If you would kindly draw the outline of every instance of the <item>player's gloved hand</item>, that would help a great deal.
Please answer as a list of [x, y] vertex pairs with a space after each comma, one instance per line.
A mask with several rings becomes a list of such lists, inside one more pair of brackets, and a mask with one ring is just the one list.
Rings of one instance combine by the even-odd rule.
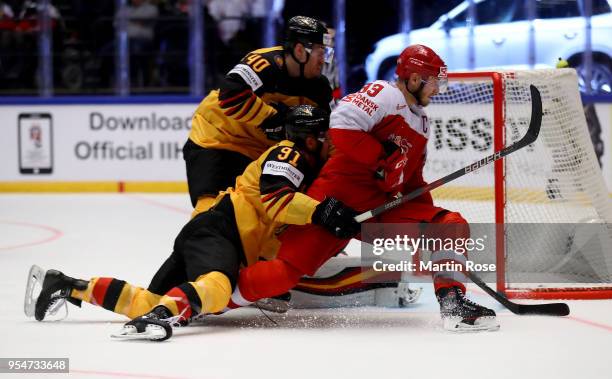
[[285, 139], [285, 122], [286, 114], [288, 110], [288, 106], [282, 103], [272, 103], [268, 104], [276, 110], [276, 114], [273, 115], [264, 120], [259, 126], [266, 135], [268, 139], [275, 141], [280, 141]]
[[396, 187], [402, 183], [402, 176], [403, 170], [407, 162], [405, 157], [398, 145], [391, 141], [386, 140], [381, 143], [385, 152], [386, 157], [379, 162], [379, 167], [375, 173], [375, 178], [378, 179], [377, 183], [380, 189], [386, 192], [391, 192]]
[[346, 239], [350, 238], [356, 235], [360, 232], [360, 224], [353, 219], [357, 214], [357, 212], [351, 208], [346, 206], [340, 201], [332, 197], [327, 197], [316, 207], [312, 217], [312, 223], [322, 226], [339, 238]]

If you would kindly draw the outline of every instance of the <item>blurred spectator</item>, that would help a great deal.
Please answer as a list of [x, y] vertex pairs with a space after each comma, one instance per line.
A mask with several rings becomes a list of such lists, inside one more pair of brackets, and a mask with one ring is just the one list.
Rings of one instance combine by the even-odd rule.
[[245, 28], [245, 19], [253, 17], [265, 17], [267, 13], [267, 0], [207, 0], [208, 12], [217, 23], [217, 30], [222, 41], [227, 44], [235, 37], [237, 33]]
[[228, 71], [234, 66], [236, 61], [240, 59], [248, 52], [262, 46], [262, 38], [264, 31], [264, 16], [266, 16], [266, 2], [271, 0], [202, 0], [206, 6], [204, 15], [207, 30], [205, 37], [205, 54], [208, 58], [206, 65], [206, 88], [216, 87]]
[[[334, 1], [325, 0], [130, 0], [130, 10], [131, 74], [133, 86], [156, 85], [172, 87], [171, 92], [189, 86], [189, 26], [188, 5], [194, 2], [203, 5], [205, 25], [204, 50], [206, 88], [217, 86], [218, 81], [246, 53], [262, 46], [262, 38], [266, 30], [266, 16], [281, 14], [277, 31], [282, 30], [282, 22], [297, 14], [316, 17], [324, 20], [333, 26]], [[116, 0], [50, 0], [53, 4], [50, 11], [52, 20], [55, 85], [63, 89], [112, 92], [115, 73], [116, 39]], [[0, 88], [34, 89], [38, 59], [38, 1], [26, 0], [0, 0]], [[365, 12], [362, 2], [346, 1], [346, 56], [348, 67], [346, 91], [353, 91], [362, 85], [364, 78], [356, 75], [367, 54], [371, 52], [373, 43], [383, 37], [399, 30], [398, 0], [379, 0]], [[441, 14], [458, 4], [462, 0], [413, 0], [413, 29], [429, 25]], [[334, 65], [326, 67], [331, 81], [338, 76]], [[275, 8], [270, 14], [270, 5]]]
[[14, 20], [14, 14], [12, 9], [9, 4], [6, 3], [2, 1], [0, 1], [0, 29], [5, 29], [14, 27], [13, 26]]
[[62, 64], [63, 68], [62, 81], [65, 87], [75, 91], [95, 91], [108, 88], [112, 85], [112, 80], [114, 76], [115, 1], [103, 0], [90, 0], [86, 1], [78, 0], [65, 0], [64, 8], [62, 8], [70, 35], [66, 43], [65, 60]]
[[189, 0], [178, 0], [172, 5], [166, 7], [163, 16], [163, 22], [160, 20], [156, 28], [157, 43], [159, 47], [158, 65], [160, 85], [164, 87], [185, 87], [189, 85], [189, 71], [188, 62], [189, 40]]
[[250, 9], [248, 0], [211, 0], [207, 3], [209, 13], [217, 23], [217, 30], [222, 41], [226, 44], [241, 30], [245, 27], [242, 18], [248, 14]]
[[3, 48], [8, 45], [9, 41], [10, 35], [15, 28], [15, 24], [14, 15], [13, 11], [10, 5], [0, 0], [0, 48]]
[[[42, 5], [35, 1], [23, 1], [21, 8], [18, 13], [18, 17], [15, 21], [11, 44], [12, 54], [10, 54], [14, 59], [7, 75], [9, 81], [14, 81], [14, 84], [26, 88], [33, 88], [37, 87], [38, 79], [37, 71], [39, 60], [38, 47], [38, 42], [40, 30], [40, 16], [43, 12]], [[53, 52], [61, 51], [63, 47], [63, 25], [60, 13], [56, 7], [50, 4], [46, 10], [51, 22], [51, 29], [53, 41]]]
[[[42, 5], [34, 0], [27, 0], [29, 1], [24, 1], [21, 9], [19, 13], [19, 20], [17, 24], [17, 30], [24, 32], [38, 32], [40, 27], [39, 22], [39, 15], [42, 11]], [[57, 8], [49, 2], [47, 10], [49, 16], [51, 20], [51, 28], [55, 30], [61, 20], [61, 16]]]
[[4, 79], [6, 75], [6, 70], [9, 70], [11, 58], [9, 54], [11, 50], [13, 32], [15, 27], [14, 16], [11, 6], [0, 0], [0, 79]]
[[127, 26], [127, 33], [129, 41], [131, 82], [133, 86], [141, 87], [151, 85], [153, 58], [152, 53], [155, 22], [158, 16], [158, 9], [147, 0], [132, 0], [130, 5], [127, 8], [128, 25]]

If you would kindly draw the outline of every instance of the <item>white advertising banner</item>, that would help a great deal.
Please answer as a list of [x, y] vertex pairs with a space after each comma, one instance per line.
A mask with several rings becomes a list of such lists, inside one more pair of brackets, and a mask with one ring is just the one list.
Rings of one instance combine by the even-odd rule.
[[[427, 108], [430, 119], [430, 133], [428, 145], [426, 164], [424, 170], [424, 179], [429, 182], [449, 174], [476, 161], [493, 152], [493, 114], [491, 105], [472, 104], [468, 107], [464, 105], [432, 104]], [[489, 165], [468, 175], [453, 181], [452, 186], [491, 187], [494, 182], [493, 165]]]
[[[136, 181], [169, 182], [186, 181], [182, 149], [190, 131], [192, 114], [198, 104], [132, 104], [102, 105], [92, 104], [70, 105], [0, 105], [0, 117], [2, 132], [0, 144], [0, 182], [67, 181]], [[467, 106], [433, 105], [429, 107], [431, 131], [425, 175], [427, 180], [434, 180], [479, 159], [492, 152], [492, 107], [474, 104]], [[602, 147], [599, 151], [603, 174], [610, 192], [612, 189], [612, 104], [596, 104], [596, 112], [600, 127]], [[493, 184], [493, 164], [458, 180], [452, 184], [488, 187]], [[522, 172], [545, 181], [545, 175], [537, 175], [551, 169], [538, 159], [533, 147], [527, 147], [525, 153], [535, 158]], [[517, 127], [510, 134], [511, 141], [519, 138], [529, 120], [509, 117], [509, 122]]]
[[[431, 128], [428, 146], [428, 156], [424, 171], [425, 180], [429, 182], [435, 180], [493, 153], [493, 120], [492, 107], [488, 105], [471, 104], [467, 106], [463, 105], [433, 104], [428, 107]], [[541, 134], [537, 141], [520, 152], [507, 158], [513, 164], [506, 174], [514, 187], [535, 188], [545, 188], [548, 179], [556, 169], [553, 159], [543, 159], [563, 152], [561, 147], [551, 148], [557, 144], [560, 133], [553, 135]], [[609, 193], [612, 189], [612, 105], [602, 103], [595, 106], [597, 120], [589, 120], [591, 132], [595, 135], [594, 140], [597, 145], [596, 156], [601, 163], [602, 173], [608, 188]], [[515, 105], [512, 114], [507, 114], [506, 144], [520, 140], [528, 126], [530, 109], [526, 108], [518, 110]], [[490, 188], [494, 182], [494, 165], [489, 165], [481, 169], [458, 179], [446, 186], [461, 186]]]
[[185, 172], [182, 148], [188, 137], [191, 125], [191, 118], [197, 104], [153, 104], [99, 105], [22, 105], [0, 106], [0, 118], [3, 130], [0, 145], [0, 181], [185, 181]]

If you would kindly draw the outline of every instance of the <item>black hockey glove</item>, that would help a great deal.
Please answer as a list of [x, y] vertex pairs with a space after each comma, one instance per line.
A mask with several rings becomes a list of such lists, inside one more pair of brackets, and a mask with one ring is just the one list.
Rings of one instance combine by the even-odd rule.
[[396, 143], [389, 140], [386, 140], [381, 143], [386, 155], [386, 157], [391, 157], [396, 151], [400, 149], [398, 145]]
[[312, 217], [312, 223], [322, 226], [339, 238], [346, 239], [350, 238], [356, 235], [360, 232], [360, 224], [354, 220], [354, 216], [358, 213], [354, 210], [346, 206], [342, 202], [332, 197], [327, 197], [316, 207]]
[[288, 106], [282, 103], [273, 103], [268, 105], [272, 106], [277, 112], [277, 113], [269, 117], [262, 122], [259, 126], [266, 135], [268, 139], [275, 141], [280, 141], [285, 139], [285, 122], [286, 114], [288, 110]]

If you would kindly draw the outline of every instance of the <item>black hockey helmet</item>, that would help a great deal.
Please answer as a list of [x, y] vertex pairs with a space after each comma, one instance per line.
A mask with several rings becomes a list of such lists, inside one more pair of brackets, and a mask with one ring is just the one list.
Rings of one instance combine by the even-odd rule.
[[[300, 77], [303, 78], [304, 74], [305, 65], [310, 58], [314, 44], [322, 45], [325, 51], [325, 62], [330, 63], [332, 59], [334, 50], [332, 38], [328, 32], [326, 25], [322, 22], [314, 18], [303, 16], [295, 16], [289, 20], [286, 29], [284, 47], [285, 53], [290, 53], [293, 59], [299, 64], [300, 70]], [[303, 44], [306, 51], [306, 60], [302, 61], [297, 58], [294, 52], [294, 48], [298, 42]]]
[[329, 115], [325, 110], [309, 105], [300, 105], [291, 107], [286, 115], [285, 124], [287, 138], [294, 142], [305, 140], [309, 135], [318, 138], [329, 129]]
[[291, 18], [288, 22], [285, 35], [285, 49], [291, 50], [295, 45], [295, 43], [302, 43], [305, 47], [310, 48], [315, 44], [328, 45], [326, 40], [327, 30], [326, 26], [320, 21], [311, 17], [301, 16], [296, 16]]

